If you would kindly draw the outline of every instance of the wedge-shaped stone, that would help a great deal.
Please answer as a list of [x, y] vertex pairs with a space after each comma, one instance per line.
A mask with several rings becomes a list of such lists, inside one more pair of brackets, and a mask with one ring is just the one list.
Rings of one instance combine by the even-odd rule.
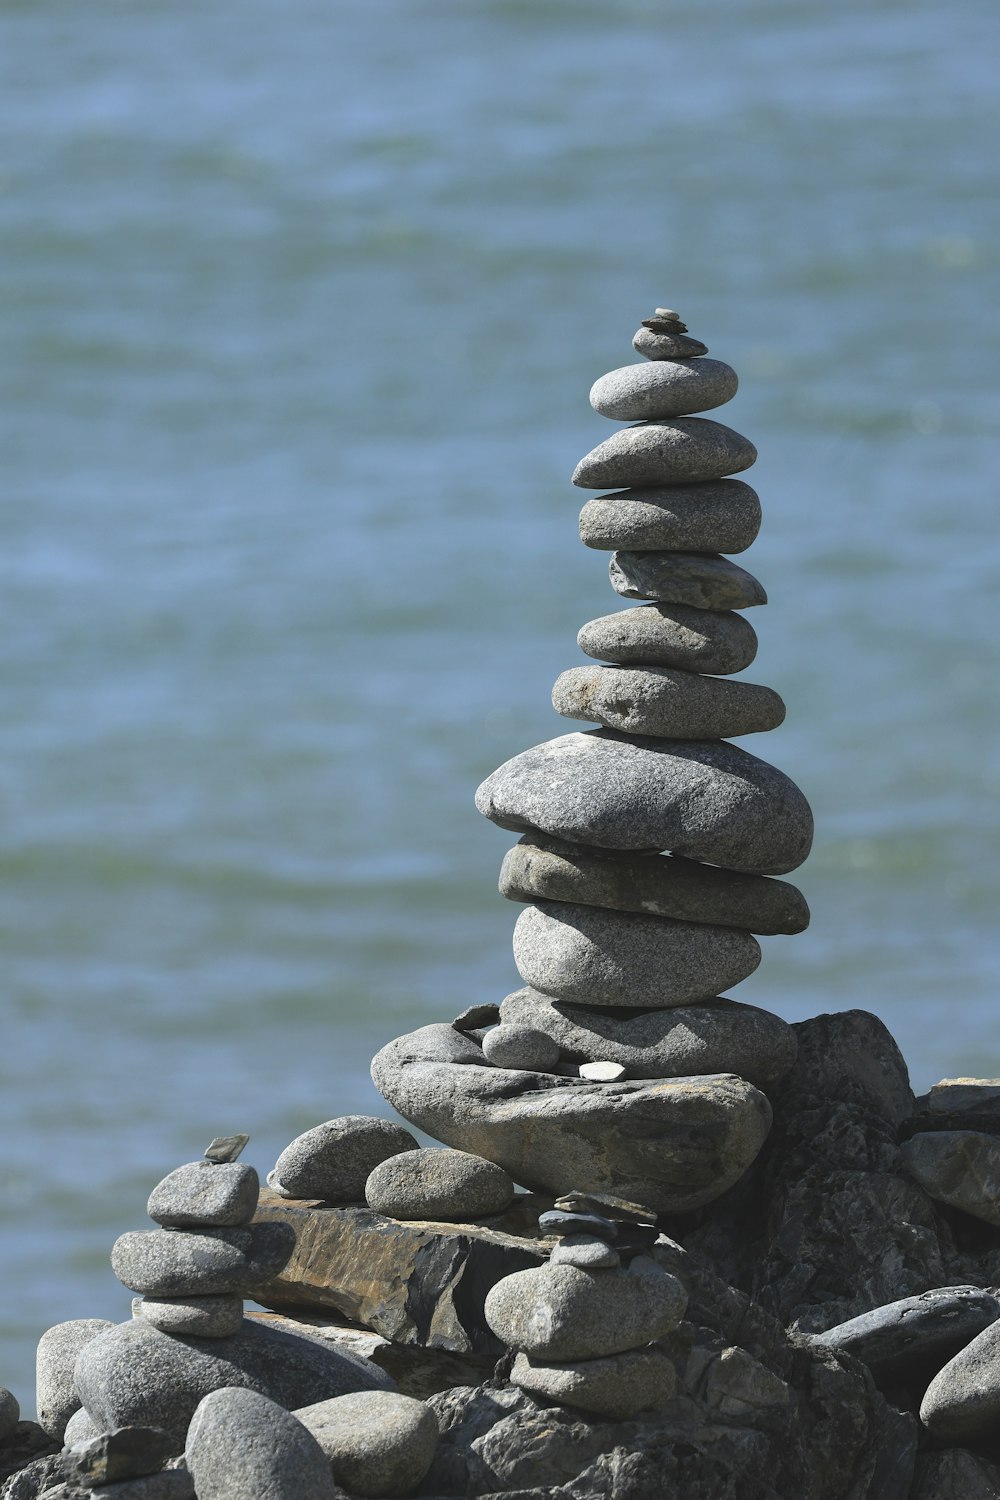
[[775, 729], [785, 718], [785, 705], [777, 693], [762, 684], [729, 681], [663, 667], [584, 666], [565, 670], [556, 681], [552, 694], [553, 706], [562, 716], [592, 721], [623, 732], [675, 739], [724, 739]]
[[530, 1393], [563, 1406], [572, 1407], [614, 1420], [624, 1420], [641, 1412], [657, 1408], [675, 1396], [676, 1374], [670, 1359], [655, 1347], [571, 1363], [541, 1362], [522, 1353], [515, 1359], [510, 1376], [511, 1383]]
[[741, 552], [751, 545], [758, 533], [761, 521], [761, 506], [754, 489], [740, 480], [722, 479], [699, 484], [670, 486], [660, 489], [628, 490], [594, 498], [583, 506], [579, 520], [581, 540], [593, 549], [666, 550], [717, 553]]
[[921, 1132], [914, 1135], [900, 1147], [900, 1155], [905, 1168], [929, 1196], [996, 1226], [1000, 1226], [1000, 1140], [991, 1135], [971, 1130]]
[[757, 451], [749, 440], [721, 423], [698, 417], [679, 417], [670, 421], [646, 422], [620, 430], [600, 444], [582, 459], [574, 471], [571, 482], [582, 488], [645, 488], [677, 483], [699, 482], [719, 478], [748, 469], [756, 461]]
[[629, 422], [663, 419], [697, 413], [721, 406], [736, 394], [739, 382], [736, 371], [722, 361], [698, 357], [694, 359], [628, 365], [607, 373], [596, 381], [590, 391], [590, 403], [595, 411], [613, 420]]
[[752, 625], [742, 616], [733, 612], [713, 611], [683, 605], [647, 604], [606, 615], [585, 624], [578, 633], [578, 645], [589, 656], [624, 665], [674, 667], [688, 671], [725, 675], [743, 670], [753, 662], [757, 649], [757, 637]]
[[658, 333], [642, 325], [637, 331], [632, 340], [633, 348], [650, 360], [691, 359], [705, 354], [709, 351], [707, 345], [683, 333], [672, 335], [668, 333]]
[[787, 882], [720, 869], [676, 856], [613, 853], [570, 844], [540, 835], [526, 835], [505, 855], [499, 878], [499, 892], [508, 899], [523, 902], [549, 901], [568, 902], [743, 929], [759, 934], [792, 934], [807, 928], [811, 914], [798, 888]]
[[639, 1256], [620, 1269], [590, 1271], [563, 1263], [515, 1273], [498, 1282], [486, 1299], [485, 1314], [491, 1329], [506, 1345], [546, 1361], [586, 1360], [640, 1348], [674, 1330], [685, 1314], [688, 1298], [681, 1282], [649, 1257]]
[[540, 831], [569, 842], [617, 850], [666, 850], [752, 874], [783, 874], [797, 867], [808, 855], [812, 837], [812, 815], [803, 794], [782, 772], [738, 747], [721, 741], [668, 742], [646, 737], [629, 737], [603, 729], [564, 735], [527, 750], [505, 763], [480, 785], [475, 797], [478, 810], [500, 826], [519, 833]]
[[584, 1005], [665, 1008], [710, 999], [746, 978], [760, 964], [760, 946], [749, 932], [734, 928], [679, 922], [672, 919], [613, 911], [593, 906], [549, 902], [525, 907], [515, 926], [513, 945], [517, 970], [527, 984], [558, 999]]
[[767, 598], [764, 588], [753, 575], [721, 556], [678, 552], [623, 552], [615, 553], [609, 565], [609, 577], [616, 592], [626, 598], [651, 600], [715, 611], [741, 609], [766, 604]]
[[593, 1060], [619, 1063], [631, 1079], [676, 1077], [723, 1073], [734, 1073], [764, 1090], [784, 1076], [794, 1064], [798, 1047], [792, 1027], [776, 1015], [756, 1007], [724, 999], [673, 1009], [605, 1011], [555, 1000], [527, 986], [505, 998], [501, 1008], [504, 1023], [529, 1024], [557, 1041], [567, 1061], [582, 1063]]
[[437, 1139], [497, 1162], [521, 1185], [540, 1191], [609, 1193], [661, 1213], [684, 1211], [710, 1202], [740, 1178], [757, 1155], [770, 1127], [771, 1111], [766, 1097], [743, 1079], [728, 1075], [643, 1082], [602, 1083], [482, 1066], [482, 1051], [473, 1040], [444, 1025], [426, 1027], [387, 1045], [374, 1058], [371, 1075], [383, 1096], [406, 1118]]

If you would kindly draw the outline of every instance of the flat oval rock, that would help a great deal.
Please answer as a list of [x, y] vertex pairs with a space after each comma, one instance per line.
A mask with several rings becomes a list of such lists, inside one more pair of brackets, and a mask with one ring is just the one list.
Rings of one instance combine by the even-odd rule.
[[162, 1225], [235, 1227], [250, 1222], [256, 1208], [259, 1190], [258, 1174], [252, 1166], [235, 1161], [216, 1163], [206, 1158], [176, 1168], [153, 1189], [147, 1204], [147, 1214]]
[[707, 354], [709, 346], [684, 334], [660, 334], [642, 325], [633, 337], [632, 344], [636, 351], [651, 360], [663, 360], [690, 359]]
[[62, 1321], [41, 1334], [36, 1353], [36, 1404], [39, 1425], [50, 1438], [62, 1443], [67, 1423], [82, 1405], [74, 1383], [74, 1369], [80, 1353], [87, 1344], [115, 1326], [111, 1321], [99, 1317]]
[[618, 431], [596, 447], [579, 462], [572, 476], [572, 483], [582, 488], [643, 488], [716, 479], [748, 469], [756, 460], [757, 450], [749, 440], [733, 430], [710, 419], [694, 417], [679, 417], [668, 422], [646, 422]]
[[615, 591], [623, 597], [684, 605], [708, 611], [729, 611], [767, 604], [765, 589], [753, 575], [721, 556], [678, 552], [620, 552], [614, 553], [609, 566], [609, 577]]
[[511, 900], [530, 903], [540, 901], [570, 902], [687, 921], [743, 928], [758, 934], [793, 934], [804, 930], [809, 924], [809, 909], [799, 889], [787, 882], [715, 868], [676, 856], [613, 853], [574, 845], [540, 835], [526, 835], [504, 856], [499, 879], [499, 893]]
[[995, 1295], [974, 1286], [941, 1287], [879, 1307], [812, 1337], [812, 1343], [821, 1347], [843, 1350], [866, 1363], [877, 1374], [903, 1377], [914, 1363], [925, 1369], [928, 1361], [935, 1361], [937, 1369], [1000, 1317], [1000, 1302]]
[[512, 1384], [529, 1393], [549, 1401], [614, 1420], [625, 1420], [641, 1412], [658, 1408], [675, 1396], [676, 1374], [671, 1360], [657, 1348], [643, 1348], [601, 1358], [557, 1363], [537, 1361], [521, 1352], [514, 1361], [509, 1378]]
[[593, 906], [547, 902], [543, 906], [527, 905], [515, 925], [513, 944], [516, 967], [526, 984], [555, 998], [584, 1005], [636, 1007], [666, 1007], [710, 999], [746, 978], [760, 964], [760, 946], [750, 933], [734, 928], [677, 922], [671, 919], [612, 911]]
[[280, 1244], [272, 1226], [257, 1225], [247, 1230], [222, 1230], [200, 1233], [182, 1230], [161, 1230], [128, 1232], [119, 1237], [112, 1249], [111, 1264], [117, 1278], [131, 1291], [154, 1297], [178, 1297], [228, 1294], [241, 1295], [280, 1270], [292, 1248], [291, 1243]]
[[695, 672], [725, 675], [741, 671], [751, 664], [757, 652], [757, 637], [752, 625], [742, 616], [733, 612], [713, 611], [677, 604], [652, 603], [615, 612], [586, 623], [578, 632], [577, 643], [588, 656], [624, 665], [673, 667]]
[[596, 381], [590, 391], [590, 403], [594, 410], [610, 419], [627, 422], [662, 419], [693, 414], [718, 407], [730, 400], [738, 390], [738, 375], [729, 365], [717, 360], [699, 357], [694, 359], [628, 365], [609, 372]]
[[935, 1376], [926, 1389], [920, 1408], [920, 1419], [934, 1437], [945, 1444], [965, 1444], [994, 1439], [1000, 1419], [1000, 1321], [995, 1321], [957, 1353]]
[[553, 708], [564, 717], [592, 721], [623, 732], [677, 739], [723, 739], [772, 730], [784, 721], [786, 707], [778, 694], [764, 685], [720, 679], [664, 667], [587, 666], [565, 670], [557, 679], [552, 692]]
[[243, 1321], [243, 1300], [240, 1296], [219, 1294], [198, 1297], [162, 1298], [142, 1297], [133, 1300], [133, 1315], [143, 1318], [160, 1331], [176, 1336], [210, 1338], [230, 1337], [239, 1332]]
[[752, 874], [786, 874], [803, 862], [810, 850], [813, 826], [811, 811], [801, 791], [778, 769], [726, 741], [669, 742], [651, 738], [625, 737], [610, 729], [564, 735], [522, 752], [497, 769], [476, 791], [476, 808], [499, 826], [519, 833], [540, 831], [568, 842], [617, 850], [667, 850], [709, 863]]
[[404, 1151], [419, 1149], [416, 1139], [398, 1123], [376, 1117], [352, 1115], [335, 1118], [311, 1128], [293, 1140], [279, 1155], [273, 1173], [283, 1196], [320, 1199], [335, 1203], [364, 1203], [365, 1185], [370, 1174], [379, 1163]]
[[549, 1032], [569, 1060], [601, 1059], [622, 1064], [631, 1078], [662, 1078], [727, 1073], [735, 1074], [765, 1089], [787, 1074], [796, 1060], [797, 1044], [794, 1029], [779, 1017], [760, 1008], [724, 999], [666, 1010], [604, 1011], [559, 1001], [528, 987], [507, 996], [501, 1007], [505, 1018]]
[[754, 489], [740, 480], [722, 479], [699, 484], [676, 485], [658, 489], [628, 490], [593, 498], [582, 507], [579, 522], [581, 540], [592, 548], [608, 550], [666, 550], [723, 553], [742, 552], [754, 542], [761, 524], [761, 505]]
[[514, 1200], [514, 1185], [507, 1173], [492, 1161], [454, 1148], [428, 1148], [403, 1153], [382, 1163], [374, 1169], [366, 1183], [366, 1200], [371, 1209], [390, 1218], [405, 1221], [465, 1221], [502, 1213]]
[[710, 1202], [740, 1178], [757, 1155], [770, 1129], [771, 1111], [766, 1097], [743, 1079], [728, 1075], [670, 1080], [600, 1083], [475, 1065], [471, 1058], [455, 1060], [450, 1026], [429, 1026], [387, 1044], [372, 1061], [372, 1077], [382, 1096], [408, 1120], [435, 1138], [498, 1163], [524, 1188], [558, 1195], [574, 1191], [619, 1197], [657, 1213], [682, 1212]]

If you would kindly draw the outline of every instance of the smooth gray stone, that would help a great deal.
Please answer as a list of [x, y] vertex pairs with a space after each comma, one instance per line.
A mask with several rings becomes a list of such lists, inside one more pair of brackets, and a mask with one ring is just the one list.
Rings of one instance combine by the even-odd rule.
[[786, 1074], [796, 1061], [797, 1045], [794, 1029], [781, 1018], [760, 1008], [724, 999], [669, 1010], [605, 1011], [558, 1001], [529, 987], [510, 994], [501, 1005], [503, 1014], [517, 1024], [528, 1024], [548, 1032], [559, 1044], [567, 1060], [584, 1062], [597, 1059], [621, 1064], [631, 1078], [660, 1078], [732, 1073], [765, 1090]]
[[249, 1142], [249, 1134], [240, 1133], [234, 1135], [215, 1137], [210, 1143], [203, 1154], [206, 1160], [215, 1163], [233, 1162], [238, 1158]]
[[622, 1269], [589, 1271], [574, 1266], [549, 1264], [509, 1275], [498, 1282], [485, 1299], [485, 1315], [490, 1328], [507, 1345], [540, 1360], [561, 1362], [591, 1359], [639, 1348], [672, 1331], [684, 1316], [688, 1298], [680, 1281], [649, 1258], [641, 1255]]
[[[64, 1431], [63, 1441], [66, 1448], [72, 1448], [101, 1435], [101, 1430], [82, 1406], [69, 1418]], [[116, 1326], [111, 1323], [107, 1326]]]
[[162, 1225], [186, 1227], [236, 1227], [247, 1223], [252, 1219], [257, 1204], [259, 1189], [258, 1173], [251, 1165], [235, 1162], [217, 1163], [204, 1159], [176, 1168], [154, 1188], [146, 1204], [149, 1217]]
[[576, 639], [585, 655], [627, 666], [668, 666], [690, 671], [722, 675], [739, 672], [751, 664], [757, 652], [757, 636], [750, 622], [737, 613], [651, 603], [602, 616], [583, 625]]
[[371, 1209], [388, 1217], [408, 1221], [462, 1221], [485, 1217], [503, 1212], [514, 1200], [514, 1184], [507, 1172], [493, 1162], [461, 1150], [445, 1147], [403, 1152], [376, 1167], [366, 1182], [366, 1200]]
[[[182, 1467], [163, 1470], [157, 1473], [97, 1487], [88, 1491], [94, 1500], [195, 1500], [194, 1482], [187, 1468]], [[73, 1491], [74, 1496], [81, 1491]]]
[[149, 1475], [161, 1470], [177, 1452], [176, 1442], [160, 1428], [147, 1426], [130, 1426], [103, 1433], [74, 1447], [67, 1457], [68, 1475], [91, 1488]]
[[526, 984], [555, 998], [586, 1006], [667, 1007], [711, 999], [746, 978], [760, 964], [760, 947], [751, 934], [740, 929], [678, 922], [670, 919], [607, 910], [593, 906], [548, 902], [543, 906], [527, 905], [516, 922], [513, 941], [515, 963]]
[[476, 1045], [469, 1040], [467, 1057], [455, 1059], [451, 1027], [429, 1026], [386, 1045], [372, 1061], [372, 1076], [378, 1090], [402, 1115], [434, 1137], [498, 1163], [521, 1185], [540, 1192], [610, 1194], [658, 1213], [683, 1212], [711, 1201], [737, 1181], [754, 1160], [770, 1129], [771, 1111], [766, 1097], [746, 1081], [732, 1075], [610, 1084], [475, 1065]]
[[669, 851], [746, 873], [786, 874], [804, 861], [812, 844], [812, 814], [802, 792], [779, 770], [736, 746], [720, 741], [666, 742], [648, 737], [624, 737], [613, 730], [570, 733], [523, 751], [496, 770], [476, 791], [476, 808], [499, 826], [520, 833], [547, 833], [568, 842], [618, 850]]
[[498, 1025], [483, 1038], [482, 1049], [486, 1060], [499, 1067], [531, 1070], [544, 1072], [554, 1070], [558, 1063], [560, 1054], [558, 1044], [547, 1033], [522, 1024]]
[[83, 1405], [74, 1385], [74, 1371], [79, 1353], [88, 1343], [116, 1325], [106, 1319], [88, 1318], [62, 1322], [47, 1330], [39, 1340], [36, 1356], [36, 1402], [39, 1424], [51, 1438], [61, 1442], [70, 1417]]
[[929, 1196], [993, 1225], [1000, 1226], [1000, 1140], [993, 1136], [972, 1130], [918, 1132], [900, 1146], [900, 1156], [906, 1170]]
[[395, 1392], [369, 1391], [344, 1396], [299, 1409], [293, 1414], [311, 1432], [326, 1456], [334, 1479], [354, 1495], [369, 1497], [387, 1497], [407, 1494], [417, 1487], [432, 1464], [440, 1437], [436, 1414], [425, 1402]]
[[77, 1361], [75, 1379], [82, 1404], [102, 1431], [128, 1425], [158, 1425], [181, 1444], [198, 1403], [211, 1392], [231, 1385], [257, 1391], [289, 1409], [359, 1389], [392, 1388], [392, 1380], [373, 1363], [318, 1339], [296, 1336], [246, 1319], [239, 1334], [229, 1339], [206, 1341], [176, 1338], [159, 1331], [140, 1319], [110, 1328], [83, 1348]]
[[1000, 1302], [995, 1295], [974, 1286], [938, 1288], [879, 1307], [814, 1336], [812, 1342], [817, 1346], [842, 1350], [865, 1362], [877, 1375], [903, 1377], [914, 1365], [924, 1369], [933, 1361], [936, 1370], [986, 1328], [1000, 1318]]
[[418, 1149], [418, 1143], [412, 1134], [394, 1122], [377, 1117], [352, 1115], [333, 1119], [308, 1130], [291, 1142], [279, 1155], [274, 1172], [284, 1196], [320, 1199], [335, 1203], [363, 1202], [367, 1178], [381, 1162], [404, 1151]]
[[178, 1336], [209, 1338], [226, 1338], [238, 1333], [243, 1321], [243, 1300], [241, 1296], [221, 1294], [197, 1297], [160, 1298], [144, 1297], [133, 1301], [133, 1315], [142, 1318], [160, 1331]]
[[291, 1248], [287, 1244], [282, 1247], [259, 1228], [201, 1231], [163, 1230], [128, 1232], [119, 1237], [111, 1251], [111, 1264], [116, 1276], [129, 1290], [156, 1298], [203, 1296], [224, 1294], [241, 1295], [269, 1274], [276, 1274]]
[[739, 385], [736, 371], [722, 361], [698, 357], [692, 360], [675, 360], [624, 366], [603, 375], [592, 386], [589, 399], [593, 410], [613, 420], [628, 422], [663, 419], [694, 414], [721, 406], [734, 397]]
[[612, 853], [572, 845], [540, 835], [526, 835], [504, 856], [498, 888], [506, 898], [519, 902], [562, 901], [672, 918], [682, 921], [743, 928], [759, 934], [798, 933], [809, 924], [809, 909], [799, 890], [787, 882], [720, 869], [675, 856]]
[[712, 480], [749, 469], [756, 460], [757, 450], [749, 440], [733, 430], [710, 419], [694, 417], [679, 417], [669, 421], [645, 422], [617, 431], [587, 454], [576, 467], [571, 480], [578, 487], [599, 489], [644, 488]]
[[607, 550], [665, 550], [719, 553], [740, 553], [752, 544], [760, 530], [761, 508], [758, 496], [750, 486], [739, 480], [722, 479], [693, 485], [676, 485], [659, 489], [627, 490], [593, 498], [582, 507], [579, 522], [581, 540], [589, 547]]
[[631, 668], [619, 666], [588, 665], [569, 669], [559, 675], [552, 690], [552, 705], [562, 716], [594, 722], [623, 732], [674, 739], [725, 739], [775, 729], [785, 720], [785, 705], [778, 694], [766, 686], [745, 682], [735, 682], [662, 667]]
[[674, 1396], [676, 1388], [676, 1372], [669, 1358], [657, 1349], [649, 1348], [570, 1363], [544, 1363], [519, 1352], [510, 1371], [511, 1383], [532, 1394], [565, 1406], [576, 1408], [613, 1420], [624, 1420], [640, 1412], [660, 1407]]
[[703, 355], [709, 351], [707, 345], [684, 334], [659, 334], [645, 327], [640, 327], [634, 336], [632, 342], [633, 348], [648, 359], [657, 360], [689, 359]]
[[604, 1240], [591, 1235], [567, 1235], [554, 1246], [549, 1258], [549, 1265], [567, 1264], [586, 1270], [614, 1269], [620, 1266], [620, 1258], [615, 1248]]
[[679, 552], [618, 552], [614, 554], [609, 565], [609, 574], [613, 589], [623, 597], [684, 605], [710, 611], [736, 610], [767, 604], [765, 589], [753, 575], [722, 556]]
[[16, 1396], [8, 1389], [0, 1386], [0, 1443], [4, 1442], [16, 1428], [20, 1420], [20, 1408]]
[[1000, 1416], [1000, 1320], [991, 1324], [970, 1342], [941, 1369], [928, 1386], [920, 1406], [920, 1419], [935, 1438], [942, 1442], [959, 1444], [995, 1436]]
[[290, 1411], [252, 1389], [219, 1389], [205, 1396], [195, 1411], [186, 1437], [185, 1456], [199, 1500], [290, 1500], [333, 1500], [342, 1494], [332, 1479], [328, 1460], [314, 1437]]

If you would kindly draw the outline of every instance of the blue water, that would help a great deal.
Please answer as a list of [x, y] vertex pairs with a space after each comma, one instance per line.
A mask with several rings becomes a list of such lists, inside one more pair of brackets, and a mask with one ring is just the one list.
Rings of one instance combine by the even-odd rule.
[[15, 0], [0, 7], [0, 409], [6, 493], [0, 523], [4, 831], [0, 918], [5, 970], [0, 1126], [5, 1140], [0, 1379], [31, 1409], [33, 1344], [64, 1317], [129, 1315], [106, 1258], [117, 1233], [142, 1225], [148, 1188], [218, 1133], [247, 1129], [262, 1172], [294, 1133], [338, 1113], [382, 1108], [366, 1076], [369, 1055], [394, 1034], [513, 989], [512, 908], [494, 892], [508, 838], [474, 813], [474, 786], [510, 754], [567, 729], [547, 701], [582, 621], [616, 608], [601, 555], [577, 544], [572, 465], [611, 429], [586, 403], [594, 378], [631, 358], [630, 334], [655, 303], [673, 306], [743, 381], [723, 418], [755, 441], [765, 528], [746, 561], [770, 592], [751, 678], [777, 687], [789, 706], [782, 730], [746, 742], [800, 782], [817, 811], [816, 851], [798, 877], [815, 913], [806, 935], [766, 942], [763, 966], [737, 993], [792, 1018], [856, 1005], [877, 1011], [899, 1039], [919, 1089], [943, 1075], [1000, 1073], [998, 817], [1000, 220], [996, 11], [973, 0], [724, 0], [530, 0], [235, 3]]

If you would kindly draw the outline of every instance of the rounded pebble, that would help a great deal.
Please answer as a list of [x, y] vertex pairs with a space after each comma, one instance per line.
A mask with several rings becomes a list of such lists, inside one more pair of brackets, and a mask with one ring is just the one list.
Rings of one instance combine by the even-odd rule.
[[514, 1024], [497, 1026], [483, 1037], [483, 1052], [488, 1061], [498, 1067], [548, 1072], [555, 1068], [559, 1060], [559, 1047], [547, 1033], [529, 1027]]
[[243, 1300], [240, 1296], [219, 1294], [199, 1297], [157, 1298], [148, 1297], [137, 1299], [133, 1306], [133, 1314], [140, 1317], [162, 1332], [178, 1336], [210, 1338], [227, 1338], [238, 1332], [243, 1320]]
[[176, 1168], [154, 1188], [147, 1203], [147, 1214], [161, 1225], [234, 1227], [248, 1223], [253, 1217], [257, 1205], [259, 1189], [258, 1173], [251, 1165], [237, 1162], [217, 1163], [204, 1159]]
[[676, 739], [724, 739], [773, 730], [783, 722], [786, 708], [780, 696], [769, 687], [747, 682], [734, 682], [663, 667], [632, 668], [590, 665], [568, 669], [558, 677], [552, 691], [552, 705], [562, 716], [594, 722], [628, 733]]
[[619, 551], [614, 554], [609, 565], [610, 580], [616, 592], [625, 598], [644, 599], [714, 611], [736, 610], [767, 604], [766, 592], [758, 580], [746, 570], [720, 556], [677, 552], [635, 552]]
[[76, 1391], [74, 1373], [78, 1356], [87, 1345], [115, 1325], [107, 1319], [90, 1318], [60, 1322], [45, 1332], [38, 1343], [36, 1357], [36, 1402], [39, 1424], [51, 1439], [62, 1441], [67, 1423], [72, 1415], [80, 1409], [82, 1403]]
[[584, 504], [579, 517], [580, 539], [591, 548], [607, 550], [665, 550], [719, 553], [738, 553], [750, 546], [757, 537], [761, 522], [761, 505], [754, 489], [740, 480], [722, 479], [701, 484], [675, 485], [660, 489], [628, 490], [595, 497]]
[[617, 1251], [603, 1239], [588, 1235], [567, 1235], [559, 1241], [550, 1253], [549, 1264], [568, 1264], [587, 1270], [614, 1269], [620, 1265], [620, 1258]]
[[634, 349], [648, 359], [658, 360], [690, 359], [707, 354], [709, 347], [702, 342], [682, 333], [672, 334], [658, 333], [642, 325], [633, 337], [632, 344]]
[[690, 606], [652, 603], [602, 616], [582, 626], [577, 637], [579, 647], [589, 656], [623, 665], [673, 667], [700, 673], [726, 675], [744, 670], [755, 658], [758, 641], [752, 625], [742, 616], [733, 612], [711, 611]]
[[609, 372], [597, 380], [590, 391], [590, 403], [594, 410], [610, 419], [627, 422], [664, 419], [688, 415], [715, 408], [729, 401], [738, 390], [738, 376], [729, 365], [717, 360], [699, 357], [693, 360], [676, 360], [629, 365]]
[[333, 1478], [356, 1496], [383, 1497], [408, 1494], [421, 1482], [432, 1464], [439, 1440], [439, 1425], [434, 1411], [424, 1402], [396, 1392], [372, 1391], [343, 1396], [295, 1410], [295, 1415], [314, 1436], [328, 1459]]
[[380, 1164], [367, 1179], [365, 1194], [367, 1203], [374, 1211], [399, 1220], [433, 1220], [460, 1221], [490, 1216], [503, 1212], [514, 1199], [514, 1183], [503, 1168], [470, 1153], [450, 1148], [432, 1148], [403, 1153]]
[[316, 1439], [295, 1416], [262, 1394], [229, 1386], [205, 1396], [196, 1409], [186, 1437], [185, 1457], [199, 1500], [319, 1500], [334, 1500], [340, 1493], [332, 1478], [328, 1461]]
[[274, 1176], [285, 1196], [318, 1199], [334, 1203], [356, 1203], [364, 1201], [365, 1185], [370, 1174], [379, 1163], [404, 1151], [418, 1149], [418, 1143], [411, 1133], [396, 1123], [377, 1117], [353, 1115], [336, 1118], [311, 1128], [291, 1142], [279, 1156], [274, 1169]]
[[642, 488], [715, 479], [748, 469], [758, 457], [754, 445], [739, 433], [710, 419], [678, 417], [669, 422], [645, 422], [616, 432], [584, 457], [573, 472], [572, 483], [582, 488]]

